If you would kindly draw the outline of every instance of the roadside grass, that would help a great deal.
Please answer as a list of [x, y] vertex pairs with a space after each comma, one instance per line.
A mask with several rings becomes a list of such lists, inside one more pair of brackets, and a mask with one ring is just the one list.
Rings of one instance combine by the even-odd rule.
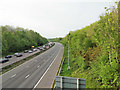
[[100, 82], [99, 83], [96, 79], [98, 78], [95, 78], [91, 70], [89, 69], [82, 71], [79, 69], [78, 69], [72, 73], [71, 77], [82, 78], [84, 78], [86, 81], [86, 88], [96, 88], [101, 87], [102, 89]]
[[67, 57], [63, 64], [62, 70], [61, 71], [60, 76], [65, 76], [70, 77], [81, 78], [86, 79], [86, 88], [94, 88], [101, 87], [102, 89], [101, 84], [97, 79], [99, 79], [93, 75], [95, 74], [93, 74], [91, 69], [89, 68], [83, 70], [83, 68], [81, 68], [80, 63], [79, 65], [80, 61], [79, 58], [75, 59], [72, 58], [70, 62], [70, 70], [68, 70], [68, 62]]
[[[7, 66], [3, 68], [2, 67], [2, 72], [0, 72], [0, 75], [5, 73], [13, 69], [18, 66], [31, 59], [39, 55], [47, 50], [48, 50], [47, 48], [46, 50], [38, 52], [39, 53], [35, 53], [35, 54], [25, 58], [19, 61]], [[54, 45], [49, 48], [49, 49], [52, 48]]]
[[73, 62], [72, 64], [73, 60], [70, 61], [70, 69], [68, 71], [68, 58], [66, 58], [63, 64], [63, 65], [60, 76], [71, 76], [73, 71], [76, 69], [73, 64]]

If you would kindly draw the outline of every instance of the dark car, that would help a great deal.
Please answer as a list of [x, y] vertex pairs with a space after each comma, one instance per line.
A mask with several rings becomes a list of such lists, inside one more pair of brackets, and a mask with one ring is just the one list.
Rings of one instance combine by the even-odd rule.
[[4, 59], [0, 59], [0, 63], [4, 63], [10, 60], [7, 58], [2, 58]]
[[12, 58], [12, 55], [8, 55], [6, 56], [4, 57], [6, 58]]
[[24, 50], [24, 53], [27, 53], [28, 51], [29, 50]]
[[22, 55], [23, 54], [19, 53], [15, 55], [18, 57], [21, 57]]

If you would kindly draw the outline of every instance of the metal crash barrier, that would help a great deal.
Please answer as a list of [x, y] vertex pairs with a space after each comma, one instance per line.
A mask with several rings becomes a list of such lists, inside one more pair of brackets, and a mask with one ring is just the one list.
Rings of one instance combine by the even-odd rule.
[[86, 86], [86, 82], [85, 79], [79, 78], [66, 77], [60, 76], [56, 76], [55, 85], [55, 89], [57, 90], [61, 89], [64, 90], [68, 89], [66, 90], [70, 89], [81, 90], [85, 90]]

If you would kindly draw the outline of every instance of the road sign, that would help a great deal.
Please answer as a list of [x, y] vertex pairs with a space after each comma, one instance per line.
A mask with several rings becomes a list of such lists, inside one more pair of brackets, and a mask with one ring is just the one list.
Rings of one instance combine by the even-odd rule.
[[66, 77], [60, 76], [56, 76], [55, 84], [56, 86], [56, 90], [58, 88], [62, 88], [62, 90], [69, 89], [70, 89], [81, 90], [79, 89], [85, 90], [86, 84], [86, 83], [85, 79], [79, 78]]

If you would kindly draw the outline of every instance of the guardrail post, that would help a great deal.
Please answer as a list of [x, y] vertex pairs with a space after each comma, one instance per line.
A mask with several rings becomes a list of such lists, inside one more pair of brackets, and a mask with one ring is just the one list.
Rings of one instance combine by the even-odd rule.
[[62, 81], [63, 77], [61, 77], [61, 90], [62, 90], [63, 86], [62, 83], [63, 79]]
[[77, 78], [77, 90], [79, 90], [79, 78]]

